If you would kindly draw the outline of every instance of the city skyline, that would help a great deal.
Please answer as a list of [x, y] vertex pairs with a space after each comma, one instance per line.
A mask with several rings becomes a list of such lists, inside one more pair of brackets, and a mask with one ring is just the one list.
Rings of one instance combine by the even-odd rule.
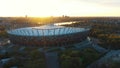
[[1, 10], [0, 12], [0, 16], [24, 16], [26, 15], [34, 17], [41, 17], [58, 16], [64, 15], [73, 16], [120, 16], [120, 7], [119, 9], [120, 5], [120, 1], [118, 0], [107, 0], [103, 1], [97, 0], [0, 0], [0, 6]]

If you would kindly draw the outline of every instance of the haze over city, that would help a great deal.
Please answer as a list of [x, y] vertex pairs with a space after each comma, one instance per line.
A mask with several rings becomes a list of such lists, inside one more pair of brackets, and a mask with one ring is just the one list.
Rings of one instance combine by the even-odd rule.
[[120, 16], [120, 7], [119, 9], [120, 5], [120, 1], [118, 0], [103, 0], [105, 1], [99, 0], [0, 0], [0, 6], [1, 10], [0, 12], [0, 16], [4, 17], [9, 16], [24, 16], [26, 15], [36, 17], [41, 17], [58, 16], [64, 15], [73, 16]]

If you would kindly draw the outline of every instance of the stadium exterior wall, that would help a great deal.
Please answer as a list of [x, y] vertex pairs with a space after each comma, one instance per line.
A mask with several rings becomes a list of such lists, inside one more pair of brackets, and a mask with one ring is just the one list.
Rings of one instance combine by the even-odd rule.
[[89, 30], [85, 30], [87, 31], [80, 32], [69, 34], [61, 35], [47, 36], [23, 36], [17, 35], [9, 34], [10, 40], [13, 44], [22, 45], [28, 46], [32, 46], [47, 47], [53, 47], [57, 46], [55, 47], [64, 46], [68, 46], [70, 44], [78, 43], [86, 39], [89, 33]]

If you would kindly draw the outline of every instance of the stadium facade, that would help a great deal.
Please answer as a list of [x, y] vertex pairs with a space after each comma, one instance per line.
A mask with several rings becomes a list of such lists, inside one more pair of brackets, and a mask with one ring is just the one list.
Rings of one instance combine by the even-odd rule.
[[79, 43], [86, 39], [89, 33], [89, 30], [91, 29], [87, 28], [69, 27], [62, 26], [52, 25], [42, 25], [44, 26], [35, 27], [31, 27], [21, 28], [10, 30], [8, 32], [10, 39], [11, 43], [19, 45], [32, 46], [47, 47], [54, 47], [65, 46], [69, 46], [69, 44], [72, 44]]

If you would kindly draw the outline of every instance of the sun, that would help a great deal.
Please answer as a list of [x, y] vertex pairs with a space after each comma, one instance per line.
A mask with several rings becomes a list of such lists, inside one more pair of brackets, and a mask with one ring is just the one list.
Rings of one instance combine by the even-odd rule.
[[[44, 17], [51, 16], [58, 16], [59, 14], [57, 10], [59, 8], [57, 7], [61, 5], [59, 5], [60, 3], [56, 0], [34, 0], [36, 1], [34, 4], [33, 0], [30, 0], [28, 4], [27, 5], [27, 6], [24, 4], [26, 7], [23, 9], [26, 9], [25, 13], [29, 15], [30, 16], [38, 16], [36, 17], [40, 16]], [[31, 4], [32, 4], [32, 5], [31, 6]]]

